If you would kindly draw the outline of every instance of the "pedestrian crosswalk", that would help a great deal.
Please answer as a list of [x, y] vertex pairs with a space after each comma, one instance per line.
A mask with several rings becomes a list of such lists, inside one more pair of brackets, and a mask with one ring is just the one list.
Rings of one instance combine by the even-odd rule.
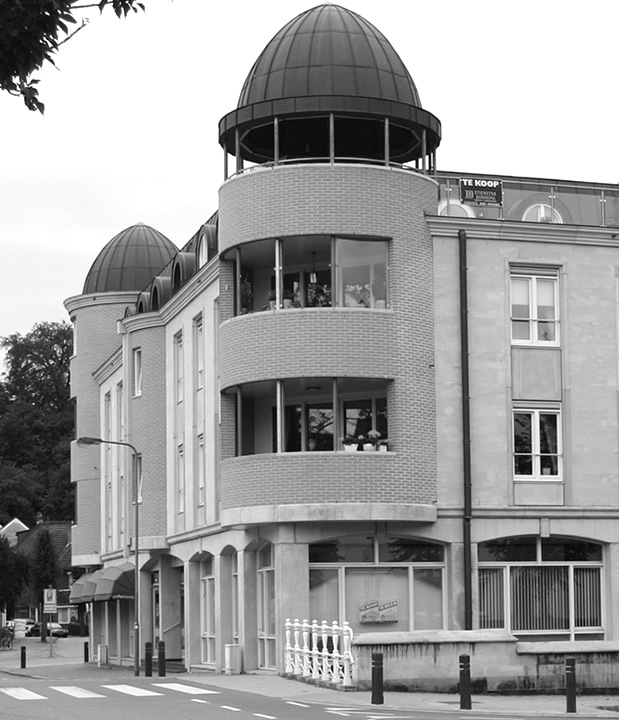
[[181, 693], [189, 695], [204, 695], [219, 694], [219, 691], [198, 687], [181, 683], [171, 682], [167, 683], [151, 683], [152, 689], [142, 685], [120, 684], [110, 684], [102, 685], [96, 691], [73, 685], [52, 685], [43, 689], [37, 686], [36, 691], [26, 687], [0, 687], [0, 693], [19, 701], [40, 700], [49, 699], [58, 693], [80, 700], [84, 699], [103, 698], [118, 693], [140, 698], [161, 696], [168, 693]]

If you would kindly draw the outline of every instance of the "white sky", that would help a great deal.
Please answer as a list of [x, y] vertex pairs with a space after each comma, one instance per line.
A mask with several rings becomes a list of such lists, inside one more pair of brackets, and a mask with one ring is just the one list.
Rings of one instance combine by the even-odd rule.
[[[218, 120], [236, 107], [240, 90], [252, 64], [275, 33], [293, 17], [317, 4], [317, 0], [144, 0], [148, 10], [120, 22], [109, 9], [103, 16], [93, 12], [91, 24], [61, 48], [56, 67], [41, 72], [40, 94], [46, 105], [45, 117], [28, 111], [19, 99], [0, 95], [0, 245], [2, 252], [0, 336], [28, 332], [36, 322], [68, 319], [62, 301], [81, 292], [85, 276], [101, 248], [119, 231], [140, 221], [152, 225], [181, 247], [217, 208], [217, 191], [223, 179], [223, 152], [218, 143]], [[340, 0], [343, 5], [365, 17], [386, 35], [409, 69], [425, 108], [442, 120], [443, 140], [437, 152], [438, 169], [613, 183], [619, 182], [619, 80], [617, 54], [618, 0], [384, 0]]]

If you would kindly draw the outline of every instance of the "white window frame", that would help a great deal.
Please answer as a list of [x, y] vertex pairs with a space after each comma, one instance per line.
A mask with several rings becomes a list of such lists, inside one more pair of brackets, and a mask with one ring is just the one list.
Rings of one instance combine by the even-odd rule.
[[195, 390], [197, 391], [204, 388], [205, 362], [204, 331], [202, 314], [194, 318], [194, 352], [195, 374]]
[[[511, 633], [532, 638], [536, 635], [568, 635], [573, 642], [579, 634], [605, 634], [606, 620], [606, 610], [604, 574], [604, 552], [601, 561], [566, 560], [562, 561], [550, 561], [542, 559], [541, 538], [537, 538], [536, 561], [521, 561], [511, 560], [503, 562], [489, 561], [480, 561], [478, 567], [480, 575], [485, 571], [500, 571], [501, 576], [488, 593], [484, 593], [487, 602], [491, 602], [496, 608], [502, 600], [503, 623], [493, 623], [485, 627], [482, 623], [481, 629], [504, 629]], [[568, 582], [566, 599], [569, 607], [569, 627], [561, 629], [543, 628], [520, 629], [512, 627], [513, 582], [511, 576], [512, 572], [526, 567], [537, 567], [546, 568], [555, 567], [566, 568]], [[584, 626], [576, 625], [576, 591], [575, 574], [583, 570], [589, 570], [598, 573], [597, 595], [600, 603], [600, 625]], [[482, 613], [481, 600], [482, 593], [480, 589], [480, 618]]]
[[142, 396], [142, 352], [141, 348], [134, 348], [132, 353], [133, 357], [133, 397]]
[[[514, 405], [512, 413], [512, 465], [514, 481], [523, 482], [537, 482], [541, 481], [548, 482], [563, 482], [562, 463], [562, 426], [561, 409], [558, 405], [547, 405], [536, 407], [529, 405], [518, 406]], [[541, 462], [542, 456], [555, 454], [541, 452], [541, 440], [540, 415], [556, 415], [557, 421], [557, 475], [543, 473]], [[531, 414], [532, 418], [531, 427], [531, 453], [516, 453], [516, 425], [515, 418], [516, 414]], [[532, 473], [528, 475], [516, 473], [516, 455], [532, 455]]]
[[[511, 341], [513, 345], [526, 346], [556, 347], [560, 346], [559, 282], [558, 271], [554, 269], [529, 271], [525, 269], [512, 268], [510, 274], [510, 322]], [[551, 319], [538, 317], [538, 284], [541, 281], [545, 282], [554, 281], [554, 306], [555, 316]], [[513, 314], [514, 302], [513, 280], [528, 280], [528, 300], [529, 318], [517, 317]], [[528, 320], [529, 338], [514, 338], [514, 322], [523, 323]], [[554, 340], [547, 340], [540, 336], [539, 327], [543, 324], [554, 323], [555, 335]]]

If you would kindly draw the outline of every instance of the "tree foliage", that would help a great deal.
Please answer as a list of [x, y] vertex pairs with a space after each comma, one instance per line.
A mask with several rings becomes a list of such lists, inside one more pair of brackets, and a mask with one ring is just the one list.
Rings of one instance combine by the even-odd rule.
[[25, 588], [29, 578], [29, 564], [27, 558], [14, 550], [6, 538], [0, 536], [0, 609], [5, 609], [7, 613], [8, 617], [14, 617], [15, 605], [21, 593]]
[[132, 11], [145, 10], [143, 3], [133, 0], [103, 0], [93, 3], [81, 3], [76, 0], [3, 0], [0, 4], [0, 89], [22, 97], [29, 110], [44, 112], [44, 104], [39, 100], [37, 85], [39, 81], [31, 76], [47, 62], [55, 66], [54, 57], [60, 46], [88, 24], [86, 19], [78, 17], [81, 11], [88, 8], [98, 7], [101, 12], [108, 6], [112, 8], [118, 17], [125, 17]]
[[32, 525], [38, 511], [48, 520], [72, 520], [74, 512], [73, 490], [70, 480], [70, 443], [74, 434], [74, 415], [69, 382], [69, 365], [72, 352], [72, 328], [66, 323], [38, 323], [27, 335], [14, 334], [4, 338], [0, 342], [5, 351], [5, 372], [0, 383], [0, 523], [4, 523], [16, 516], [28, 525]]

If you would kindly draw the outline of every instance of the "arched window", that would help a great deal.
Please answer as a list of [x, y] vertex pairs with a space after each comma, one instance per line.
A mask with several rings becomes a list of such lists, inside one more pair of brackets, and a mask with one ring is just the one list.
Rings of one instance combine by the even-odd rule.
[[540, 640], [603, 639], [601, 578], [603, 563], [602, 546], [593, 542], [557, 537], [541, 538], [530, 535], [486, 541], [478, 545], [479, 577], [479, 624], [481, 629], [504, 628], [517, 636]]

